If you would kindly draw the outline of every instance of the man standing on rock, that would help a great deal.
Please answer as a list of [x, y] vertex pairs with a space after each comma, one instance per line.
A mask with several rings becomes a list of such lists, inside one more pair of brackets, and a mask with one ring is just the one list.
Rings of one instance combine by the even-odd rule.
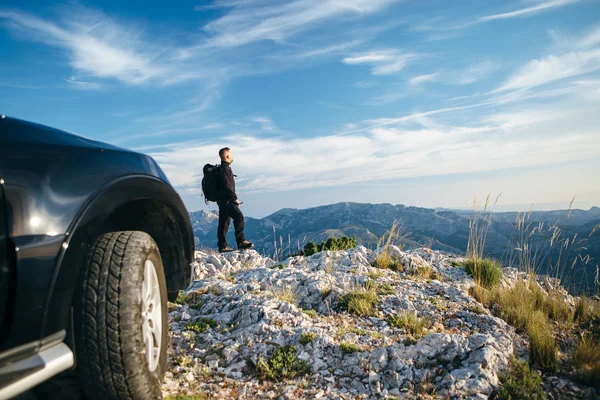
[[218, 173], [219, 190], [219, 194], [217, 202], [219, 209], [219, 217], [217, 237], [218, 237], [218, 247], [220, 253], [235, 251], [228, 246], [226, 237], [229, 227], [231, 219], [233, 219], [236, 239], [238, 249], [249, 249], [254, 245], [245, 239], [244, 230], [244, 216], [238, 205], [243, 204], [239, 201], [235, 192], [235, 176], [232, 171], [230, 165], [233, 161], [233, 159], [230, 148], [227, 147], [220, 149], [219, 154], [221, 161], [221, 166]]

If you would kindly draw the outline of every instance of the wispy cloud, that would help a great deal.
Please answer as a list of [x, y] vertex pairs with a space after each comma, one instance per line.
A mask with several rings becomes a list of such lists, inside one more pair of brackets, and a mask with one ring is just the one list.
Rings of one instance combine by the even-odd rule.
[[437, 81], [439, 78], [440, 74], [436, 72], [436, 73], [421, 75], [409, 79], [409, 85], [414, 86], [420, 85], [424, 83]]
[[521, 17], [525, 17], [556, 8], [562, 7], [579, 1], [581, 0], [545, 0], [535, 5], [503, 13], [494, 14], [480, 17], [475, 22], [484, 22], [502, 19], [516, 18]]
[[356, 65], [365, 64], [371, 66], [371, 73], [374, 75], [388, 75], [396, 73], [400, 71], [411, 62], [422, 57], [420, 54], [408, 52], [403, 52], [396, 49], [382, 49], [380, 50], [376, 50], [354, 54], [343, 59], [342, 62], [349, 65]]
[[139, 32], [127, 28], [108, 18], [104, 14], [83, 9], [79, 9], [75, 19], [67, 19], [60, 23], [54, 23], [23, 12], [13, 11], [0, 11], [0, 18], [9, 21], [11, 28], [23, 36], [66, 50], [70, 64], [75, 70], [86, 76], [102, 78], [113, 78], [127, 84], [136, 85], [147, 83], [153, 81], [164, 83], [173, 72], [169, 66], [158, 61], [161, 51], [145, 43], [141, 40]]
[[530, 61], [520, 68], [502, 85], [494, 91], [494, 93], [515, 90], [520, 90], [527, 89], [557, 81], [589, 73], [600, 70], [600, 26], [596, 28], [580, 38], [573, 38], [570, 45], [572, 51], [568, 51], [562, 54], [555, 55], [553, 54], [539, 59], [535, 59]]
[[484, 61], [473, 64], [462, 71], [459, 72], [455, 80], [453, 80], [453, 83], [460, 84], [464, 85], [473, 83], [481, 80], [486, 78], [498, 69], [498, 65], [488, 60]]
[[224, 16], [205, 25], [204, 30], [212, 36], [207, 45], [221, 47], [234, 47], [264, 40], [282, 42], [294, 35], [309, 28], [322, 24], [331, 19], [342, 16], [358, 16], [372, 14], [380, 11], [398, 0], [347, 0], [343, 1], [331, 0], [296, 0], [285, 3], [277, 1], [249, 1], [230, 1], [218, 2], [214, 4], [227, 8], [232, 8]]
[[[219, 141], [231, 143], [237, 155], [235, 171], [245, 179], [239, 188], [242, 193], [299, 189], [312, 187], [335, 186], [368, 181], [460, 173], [469, 173], [519, 167], [546, 165], [595, 158], [600, 141], [597, 131], [598, 118], [596, 108], [600, 92], [588, 89], [585, 93], [565, 96], [558, 101], [543, 105], [529, 104], [525, 110], [521, 103], [499, 112], [485, 114], [477, 120], [449, 125], [439, 123], [433, 119], [434, 113], [422, 113], [412, 119], [418, 125], [407, 127], [406, 122], [391, 118], [382, 124], [346, 135], [343, 139], [335, 135], [288, 139], [274, 137], [268, 138], [234, 134]], [[208, 144], [195, 146], [187, 144], [151, 154], [161, 163], [168, 166], [167, 173], [183, 190], [197, 187], [199, 177], [192, 172], [201, 170], [202, 163], [214, 156], [219, 145]], [[276, 171], [268, 167], [274, 164], [278, 165]], [[383, 172], [380, 166], [383, 162], [387, 166]], [[288, 152], [289, 147], [296, 150], [292, 153]]]

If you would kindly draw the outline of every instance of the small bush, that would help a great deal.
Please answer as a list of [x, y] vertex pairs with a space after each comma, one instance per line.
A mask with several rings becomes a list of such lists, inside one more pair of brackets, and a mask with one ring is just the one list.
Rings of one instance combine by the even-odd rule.
[[407, 330], [411, 334], [419, 336], [423, 334], [424, 330], [431, 325], [431, 321], [427, 318], [419, 318], [416, 312], [405, 311], [401, 311], [396, 314], [391, 316], [387, 320], [388, 324], [393, 327]]
[[313, 342], [316, 337], [316, 334], [314, 333], [303, 333], [301, 334], [300, 343], [303, 345], [309, 344], [309, 343]]
[[510, 363], [509, 373], [501, 378], [502, 387], [498, 394], [497, 400], [542, 400], [546, 398], [545, 394], [541, 386], [542, 379], [535, 372], [531, 370], [527, 362], [512, 359]]
[[265, 379], [276, 381], [280, 381], [288, 379], [292, 379], [308, 373], [310, 369], [308, 364], [302, 360], [298, 360], [296, 356], [297, 348], [291, 345], [286, 345], [276, 349], [266, 362], [262, 357], [258, 361], [256, 367], [259, 374]]
[[299, 255], [310, 256], [319, 252], [324, 251], [335, 251], [351, 249], [356, 247], [357, 243], [356, 239], [347, 237], [343, 237], [341, 238], [330, 238], [323, 242], [319, 245], [313, 242], [309, 242], [304, 246], [304, 250], [299, 253]]
[[340, 351], [343, 353], [349, 353], [360, 352], [361, 348], [357, 345], [353, 343], [345, 342], [341, 342], [339, 348], [340, 346]]
[[498, 284], [502, 277], [502, 269], [500, 264], [496, 261], [488, 258], [483, 259], [469, 258], [463, 264], [465, 270], [476, 282], [486, 288], [491, 288]]
[[213, 320], [209, 318], [203, 318], [202, 320], [193, 322], [188, 322], [185, 327], [185, 330], [190, 331], [192, 331], [198, 333], [202, 333], [206, 332], [209, 328], [213, 328], [217, 326], [217, 323]]
[[352, 314], [364, 317], [371, 316], [375, 313], [376, 307], [379, 303], [378, 293], [370, 288], [362, 288], [360, 289], [356, 289], [349, 292], [340, 297], [339, 302], [340, 308]]
[[328, 297], [331, 294], [332, 290], [331, 288], [326, 288], [328, 289], [324, 289], [321, 291], [321, 295], [322, 299], [324, 299]]
[[316, 318], [318, 317], [318, 313], [314, 310], [302, 310], [302, 312], [312, 318]]
[[580, 381], [586, 384], [595, 386], [600, 388], [600, 343], [596, 341], [590, 336], [584, 336], [573, 352], [572, 357], [572, 363], [575, 370], [575, 377]]
[[180, 291], [175, 301], [176, 304], [183, 305], [188, 304], [189, 308], [197, 309], [201, 308], [202, 304], [202, 302], [198, 300], [198, 296], [196, 292], [196, 294], [185, 294], [181, 291]]

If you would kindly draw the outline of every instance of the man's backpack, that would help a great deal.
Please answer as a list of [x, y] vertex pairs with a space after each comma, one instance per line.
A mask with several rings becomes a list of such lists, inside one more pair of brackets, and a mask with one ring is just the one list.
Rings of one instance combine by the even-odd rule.
[[202, 189], [206, 202], [211, 201], [215, 202], [218, 200], [219, 190], [219, 184], [218, 177], [220, 165], [206, 164], [203, 169]]

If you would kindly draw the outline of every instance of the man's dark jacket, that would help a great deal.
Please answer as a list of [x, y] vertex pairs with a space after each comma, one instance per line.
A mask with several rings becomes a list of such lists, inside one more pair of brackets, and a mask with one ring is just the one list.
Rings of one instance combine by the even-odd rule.
[[219, 202], [231, 202], [237, 200], [237, 196], [235, 190], [235, 183], [234, 176], [229, 163], [222, 161], [221, 166], [219, 169], [219, 199], [218, 197]]

